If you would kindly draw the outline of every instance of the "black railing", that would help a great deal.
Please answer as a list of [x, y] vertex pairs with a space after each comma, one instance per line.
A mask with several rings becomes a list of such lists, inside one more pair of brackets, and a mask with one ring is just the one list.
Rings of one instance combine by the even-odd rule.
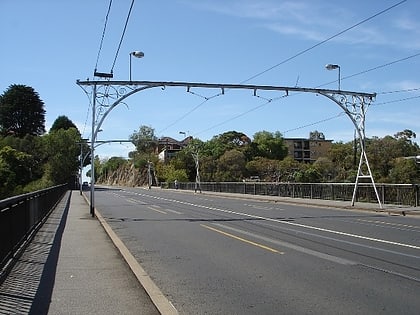
[[[332, 200], [351, 201], [354, 188], [354, 183], [286, 183], [264, 182], [201, 182], [201, 190], [204, 191], [234, 193], [258, 195], [265, 195], [282, 197]], [[419, 207], [419, 184], [375, 184], [382, 204], [386, 204]], [[376, 203], [377, 199], [372, 184], [360, 183], [358, 187], [355, 201], [360, 202], [369, 202]], [[177, 189], [190, 190], [195, 190], [196, 184], [193, 182], [180, 182]], [[175, 189], [175, 183], [162, 183], [162, 187], [171, 188]]]
[[12, 258], [15, 253], [36, 228], [50, 212], [68, 189], [68, 185], [66, 184], [34, 192], [5, 199], [0, 201], [0, 270]]

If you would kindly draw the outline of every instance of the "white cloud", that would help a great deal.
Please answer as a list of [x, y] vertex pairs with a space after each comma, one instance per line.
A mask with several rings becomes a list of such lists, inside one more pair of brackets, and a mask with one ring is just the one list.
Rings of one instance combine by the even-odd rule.
[[[218, 1], [186, 1], [188, 5], [200, 10], [212, 11], [220, 14], [253, 20], [256, 25], [284, 35], [314, 41], [322, 41], [369, 17], [385, 9], [385, 4], [377, 3], [377, 10], [373, 9], [365, 15], [355, 10], [356, 6], [349, 4], [345, 6], [341, 3], [326, 1], [263, 1], [227, 0], [222, 3]], [[390, 12], [397, 12], [393, 15], [384, 14], [367, 21], [333, 39], [341, 43], [350, 45], [355, 44], [382, 45], [398, 47], [406, 49], [420, 49], [419, 35], [420, 31], [420, 23], [408, 15], [396, 15], [399, 8], [395, 8]]]

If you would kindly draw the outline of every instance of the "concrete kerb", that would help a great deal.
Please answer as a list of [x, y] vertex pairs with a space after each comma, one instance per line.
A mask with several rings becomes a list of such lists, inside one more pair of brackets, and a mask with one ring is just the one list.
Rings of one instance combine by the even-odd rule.
[[[139, 282], [143, 287], [158, 310], [162, 315], [177, 315], [178, 313], [174, 306], [161, 291], [131, 253], [119, 237], [115, 233], [110, 226], [102, 216], [99, 210], [95, 207], [95, 215], [98, 220], [113, 243], [120, 253]], [[88, 198], [83, 194], [85, 201], [89, 204]]]

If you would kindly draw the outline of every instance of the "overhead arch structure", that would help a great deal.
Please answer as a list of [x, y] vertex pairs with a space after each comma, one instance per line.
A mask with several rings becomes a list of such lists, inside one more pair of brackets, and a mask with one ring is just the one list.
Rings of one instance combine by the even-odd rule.
[[[279, 91], [284, 92], [287, 97], [290, 92], [309, 93], [313, 93], [324, 96], [340, 106], [352, 122], [358, 135], [361, 151], [359, 164], [352, 197], [351, 205], [354, 206], [358, 186], [361, 179], [369, 179], [374, 189], [379, 206], [382, 210], [382, 205], [374, 180], [369, 164], [365, 149], [365, 133], [366, 113], [370, 105], [375, 99], [377, 93], [369, 93], [349, 91], [298, 87], [293, 87], [262, 85], [232, 84], [162, 81], [132, 81], [90, 80], [82, 81], [78, 80], [77, 83], [86, 93], [91, 98], [92, 108], [91, 156], [94, 156], [95, 143], [97, 136], [102, 124], [111, 111], [129, 97], [134, 94], [150, 88], [184, 87], [188, 93], [193, 88], [219, 89], [221, 96], [228, 90], [236, 89], [251, 90], [256, 97], [258, 90], [267, 91]], [[93, 217], [94, 215], [94, 168], [92, 164], [91, 177], [91, 200], [90, 210]], [[86, 87], [92, 87], [91, 91], [87, 91]]]

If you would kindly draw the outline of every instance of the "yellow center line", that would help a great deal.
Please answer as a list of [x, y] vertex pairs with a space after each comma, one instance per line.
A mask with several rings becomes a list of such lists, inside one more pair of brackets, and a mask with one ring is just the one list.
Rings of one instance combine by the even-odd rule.
[[154, 211], [164, 214], [167, 214], [167, 212], [161, 210], [148, 206], [147, 208]]
[[200, 224], [200, 226], [221, 234], [232, 238], [249, 244], [256, 246], [261, 248], [275, 253], [284, 254], [284, 252], [281, 252], [277, 250], [267, 246], [251, 241], [237, 236], [209, 226], [202, 224]]

